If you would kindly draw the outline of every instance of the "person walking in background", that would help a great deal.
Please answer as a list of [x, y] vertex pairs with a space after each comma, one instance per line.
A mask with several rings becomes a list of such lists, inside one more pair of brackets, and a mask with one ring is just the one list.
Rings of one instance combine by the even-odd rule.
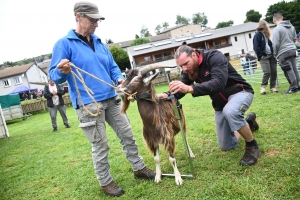
[[79, 124], [90, 143], [92, 147], [92, 157], [94, 165], [94, 169], [101, 188], [104, 193], [111, 196], [120, 196], [124, 194], [124, 190], [115, 183], [110, 172], [110, 166], [108, 158], [110, 148], [108, 142], [108, 138], [106, 132], [106, 123], [111, 126], [119, 139], [127, 159], [130, 163], [133, 170], [134, 177], [140, 179], [155, 179], [156, 172], [147, 168], [142, 158], [138, 153], [138, 148], [135, 141], [130, 123], [126, 115], [121, 114], [121, 100], [118, 96], [115, 89], [85, 74], [82, 75], [85, 84], [93, 93], [94, 101], [88, 94], [82, 82], [75, 83], [71, 73], [70, 61], [79, 68], [112, 85], [115, 83], [120, 84], [124, 82], [124, 78], [118, 66], [115, 62], [108, 48], [102, 43], [101, 39], [94, 34], [99, 22], [105, 18], [99, 14], [98, 7], [93, 3], [83, 1], [74, 4], [74, 12], [76, 23], [76, 28], [69, 31], [67, 35], [58, 41], [55, 45], [52, 52], [52, 59], [49, 68], [49, 74], [52, 80], [57, 83], [61, 83], [67, 81], [72, 104], [76, 111], [80, 124]]
[[263, 72], [263, 76], [261, 84], [260, 94], [266, 94], [266, 88], [268, 84], [269, 79], [270, 81], [270, 90], [272, 93], [276, 93], [279, 91], [276, 89], [277, 71], [277, 62], [273, 52], [272, 41], [270, 40], [271, 34], [268, 24], [265, 20], [260, 20], [256, 29], [257, 31], [254, 36], [253, 41], [253, 47], [261, 66]]
[[46, 85], [44, 89], [44, 96], [47, 100], [47, 104], [51, 119], [52, 122], [53, 132], [57, 131], [57, 124], [56, 122], [57, 110], [59, 111], [61, 116], [63, 120], [63, 122], [66, 128], [70, 128], [69, 124], [68, 123], [68, 119], [66, 115], [66, 110], [64, 102], [62, 97], [65, 93], [63, 87], [60, 85], [56, 85], [53, 81], [49, 79], [48, 81], [49, 85]]
[[247, 64], [246, 59], [243, 54], [242, 56], [241, 54], [240, 63], [242, 65], [244, 73], [245, 76], [247, 71], [249, 74], [250, 75], [251, 75], [251, 71], [250, 73], [248, 62]]
[[284, 74], [290, 85], [287, 91], [282, 92], [282, 94], [289, 94], [298, 92], [299, 88], [299, 76], [296, 65], [296, 53], [295, 44], [297, 36], [296, 31], [294, 27], [289, 20], [283, 20], [283, 17], [281, 13], [275, 13], [273, 16], [273, 21], [277, 26], [273, 31], [273, 43], [274, 53], [282, 70], [283, 70]]
[[246, 52], [246, 58], [245, 56], [246, 62], [247, 62], [250, 69], [252, 69], [252, 74], [256, 73], [255, 72], [256, 66], [256, 58], [253, 56], [248, 52]]

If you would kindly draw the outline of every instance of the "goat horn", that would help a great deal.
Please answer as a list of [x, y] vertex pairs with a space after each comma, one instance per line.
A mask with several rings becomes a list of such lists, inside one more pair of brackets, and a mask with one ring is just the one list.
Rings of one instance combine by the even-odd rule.
[[153, 65], [147, 65], [149, 66], [140, 67], [139, 71], [141, 75], [144, 75], [151, 71], [156, 70], [154, 69], [165, 68], [174, 68], [178, 66], [169, 66]]

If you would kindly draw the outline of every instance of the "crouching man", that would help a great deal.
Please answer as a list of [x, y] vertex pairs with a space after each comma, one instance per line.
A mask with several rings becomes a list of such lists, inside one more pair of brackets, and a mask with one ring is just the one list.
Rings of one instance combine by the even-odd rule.
[[237, 147], [240, 136], [242, 136], [246, 142], [246, 146], [243, 158], [239, 161], [241, 165], [254, 165], [257, 161], [260, 154], [260, 150], [256, 141], [253, 137], [252, 131], [257, 130], [258, 126], [255, 113], [250, 113], [245, 120], [244, 114], [250, 106], [253, 100], [254, 92], [250, 84], [245, 81], [237, 72], [220, 51], [215, 50], [199, 51], [186, 45], [182, 45], [176, 50], [175, 57], [177, 63], [183, 70], [181, 81], [173, 81], [169, 84], [170, 92], [157, 95], [158, 98], [166, 98], [167, 95], [174, 94], [176, 98], [181, 99], [186, 93], [191, 93], [193, 97], [208, 95], [212, 98], [212, 105], [215, 111], [216, 132], [220, 148], [225, 151], [232, 149]]

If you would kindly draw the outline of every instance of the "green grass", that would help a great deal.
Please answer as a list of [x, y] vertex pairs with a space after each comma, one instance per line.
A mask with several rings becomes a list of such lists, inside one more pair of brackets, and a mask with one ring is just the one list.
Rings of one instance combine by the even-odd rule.
[[[173, 177], [163, 177], [162, 182], [157, 184], [152, 181], [137, 180], [133, 178], [133, 174], [130, 164], [126, 159], [118, 139], [112, 130], [107, 125], [107, 132], [111, 149], [109, 156], [113, 178], [127, 192], [118, 199], [233, 199], [300, 199], [300, 183], [299, 179], [300, 171], [300, 138], [299, 134], [300, 124], [300, 93], [288, 95], [274, 94], [259, 95], [259, 84], [253, 84], [256, 92], [253, 103], [249, 110], [256, 112], [260, 128], [254, 135], [263, 153], [256, 166], [246, 167], [239, 166], [239, 161], [243, 155], [244, 141], [240, 140], [239, 148], [223, 153], [218, 146], [215, 133], [214, 114], [209, 97], [202, 97], [192, 98], [189, 94], [181, 100], [187, 121], [187, 139], [196, 157], [193, 161], [196, 176], [194, 179], [184, 178], [184, 183], [181, 187], [176, 185]], [[91, 156], [91, 146], [78, 126], [79, 122], [73, 108], [68, 107], [66, 112], [72, 129], [65, 129], [58, 113], [58, 132], [53, 133], [49, 115], [46, 111], [32, 116], [26, 120], [15, 120], [7, 123], [10, 134], [9, 138], [0, 139], [0, 200], [39, 199], [111, 199], [101, 192], [93, 168]], [[142, 137], [142, 125], [135, 102], [130, 105], [128, 113], [140, 152], [148, 168], [155, 168], [153, 157], [147, 150]], [[189, 164], [184, 148], [181, 136], [179, 134], [176, 139], [177, 143], [176, 155], [178, 167], [182, 174], [190, 174]], [[174, 173], [169, 161], [167, 153], [163, 151], [161, 155], [161, 164], [163, 173]], [[156, 87], [158, 92], [167, 91], [167, 85]], [[280, 92], [287, 88], [287, 84], [279, 88]]]

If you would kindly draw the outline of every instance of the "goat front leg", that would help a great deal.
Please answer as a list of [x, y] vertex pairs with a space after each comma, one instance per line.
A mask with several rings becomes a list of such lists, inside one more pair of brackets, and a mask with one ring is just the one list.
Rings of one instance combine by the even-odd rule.
[[175, 157], [174, 157], [170, 155], [169, 157], [169, 161], [170, 161], [173, 167], [174, 171], [175, 181], [177, 185], [182, 185], [183, 183], [183, 179], [182, 181], [181, 175], [177, 167], [176, 161]]
[[156, 173], [155, 180], [153, 180], [157, 183], [161, 182], [162, 170], [161, 172], [160, 162], [159, 147], [157, 147], [156, 149], [155, 147], [154, 159], [156, 167]]

